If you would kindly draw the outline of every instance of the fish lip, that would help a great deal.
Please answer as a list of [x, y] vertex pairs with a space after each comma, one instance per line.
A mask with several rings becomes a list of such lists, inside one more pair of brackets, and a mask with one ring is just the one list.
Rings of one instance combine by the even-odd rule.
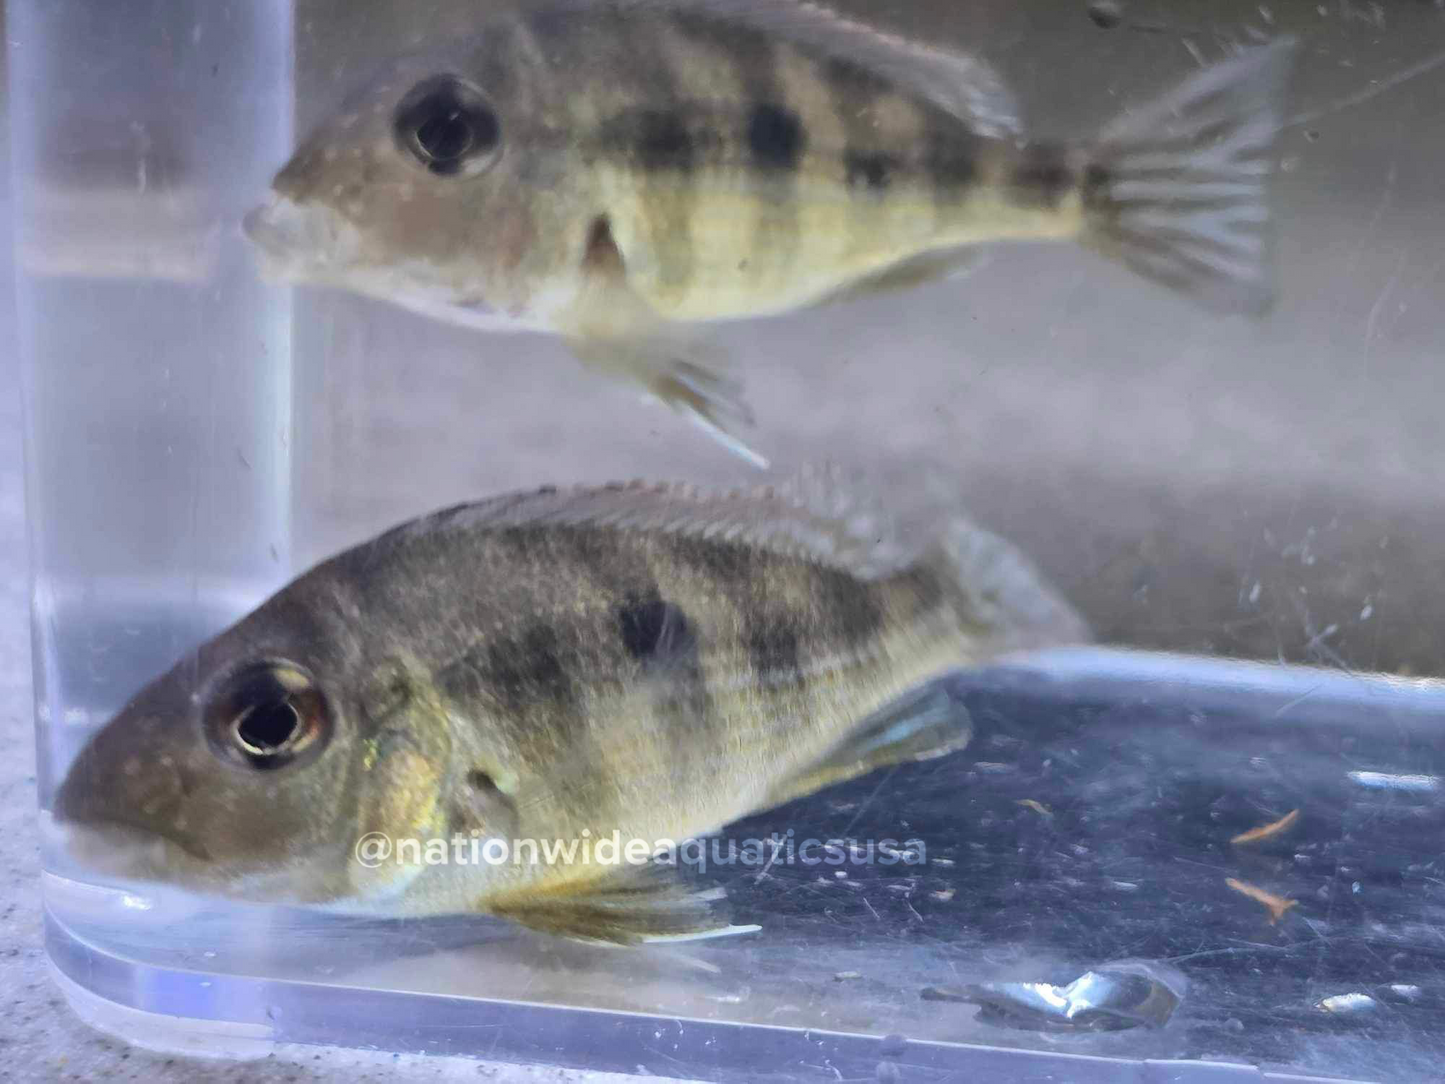
[[459, 289], [445, 272], [424, 259], [400, 259], [391, 264], [377, 264], [365, 246], [361, 231], [333, 207], [297, 200], [273, 191], [269, 201], [252, 209], [242, 217], [241, 230], [258, 254], [261, 276], [270, 283], [338, 288], [396, 305], [446, 322], [492, 330], [522, 330], [523, 324], [475, 290]]
[[163, 853], [167, 864], [208, 864], [212, 858], [204, 848], [151, 826], [129, 821], [121, 817], [104, 817], [88, 816], [67, 800], [68, 788], [63, 786], [53, 802], [48, 818], [49, 828], [65, 853], [83, 865], [98, 866], [108, 869], [134, 866], [137, 855], [153, 858], [157, 848]]
[[177, 883], [176, 870], [200, 871], [206, 863], [205, 856], [167, 836], [132, 825], [114, 821], [88, 822], [67, 819], [52, 813], [48, 829], [51, 839], [61, 852], [87, 872], [121, 880], [145, 883]]
[[241, 220], [241, 232], [259, 253], [264, 277], [280, 281], [296, 281], [314, 277], [326, 271], [344, 268], [352, 261], [357, 247], [354, 228], [332, 209], [324, 206], [299, 202], [274, 192], [269, 200], [246, 213]]

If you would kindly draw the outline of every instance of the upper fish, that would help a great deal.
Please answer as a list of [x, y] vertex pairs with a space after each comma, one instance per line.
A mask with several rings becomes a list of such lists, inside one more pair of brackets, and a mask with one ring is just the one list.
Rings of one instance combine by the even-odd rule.
[[1266, 192], [1292, 42], [1253, 49], [1193, 75], [1165, 96], [1078, 140], [1036, 140], [1026, 135], [1010, 92], [985, 61], [905, 40], [807, 3], [788, 0], [542, 0], [519, 10], [480, 17], [475, 35], [398, 60], [313, 132], [274, 180], [272, 199], [245, 220], [271, 277], [356, 290], [456, 323], [560, 333], [588, 366], [629, 380], [681, 411], [744, 456], [763, 461], [740, 434], [752, 413], [701, 330], [709, 321], [774, 314], [950, 275], [968, 267], [980, 243], [1011, 240], [1079, 242], [1158, 282], [1224, 309], [1263, 310], [1273, 295]]

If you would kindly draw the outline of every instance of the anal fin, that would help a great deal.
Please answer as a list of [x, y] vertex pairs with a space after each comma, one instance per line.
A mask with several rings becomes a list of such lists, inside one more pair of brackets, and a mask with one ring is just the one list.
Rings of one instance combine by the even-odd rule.
[[801, 773], [780, 782], [768, 796], [768, 805], [779, 805], [882, 767], [937, 758], [965, 748], [973, 734], [972, 720], [958, 692], [947, 679], [938, 679], [916, 688], [865, 718], [847, 737]]
[[579, 887], [568, 887], [550, 891], [543, 889], [487, 906], [487, 912], [542, 932], [583, 942], [626, 946], [655, 943], [701, 940], [755, 932], [761, 927], [732, 925], [720, 911], [721, 890], [697, 892], [659, 865], [624, 866], [611, 875]]
[[961, 277], [970, 274], [987, 262], [986, 251], [976, 244], [924, 253], [902, 260], [854, 281], [825, 297], [814, 307], [824, 307], [870, 297], [905, 291], [928, 283]]

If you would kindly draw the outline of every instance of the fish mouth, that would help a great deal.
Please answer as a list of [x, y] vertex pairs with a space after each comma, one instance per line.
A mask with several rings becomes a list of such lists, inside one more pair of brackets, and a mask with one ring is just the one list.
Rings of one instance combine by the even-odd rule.
[[45, 830], [53, 847], [85, 871], [110, 879], [131, 883], [194, 886], [206, 880], [207, 865], [204, 856], [195, 853], [168, 837], [130, 825], [116, 822], [78, 822], [51, 815]]
[[547, 330], [546, 326], [503, 312], [473, 290], [458, 288], [448, 270], [422, 258], [400, 258], [390, 262], [378, 262], [364, 249], [362, 232], [336, 211], [326, 206], [299, 202], [275, 193], [269, 202], [250, 211], [243, 218], [242, 231], [258, 253], [262, 279], [275, 284], [338, 288], [392, 304], [442, 322], [493, 332]]
[[259, 252], [263, 278], [278, 282], [318, 281], [338, 275], [353, 263], [358, 249], [356, 229], [332, 209], [314, 204], [302, 204], [286, 196], [274, 195], [268, 202], [251, 210], [242, 219], [242, 232]]
[[116, 821], [94, 822], [70, 821], [53, 813], [42, 816], [44, 839], [52, 854], [61, 855], [72, 869], [55, 871], [68, 878], [152, 894], [165, 891], [251, 904], [302, 906], [333, 901], [335, 893], [327, 884], [318, 884], [304, 861], [280, 861], [269, 867], [213, 860], [204, 850], [151, 830]]

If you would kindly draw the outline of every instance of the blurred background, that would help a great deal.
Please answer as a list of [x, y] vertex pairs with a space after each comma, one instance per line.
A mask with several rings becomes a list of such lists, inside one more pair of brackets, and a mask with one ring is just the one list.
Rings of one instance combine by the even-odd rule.
[[[1089, 4], [1083, 0], [893, 0], [843, 5], [891, 28], [987, 56], [1021, 97], [1027, 127], [1040, 136], [1079, 138], [1239, 46], [1291, 33], [1302, 41], [1274, 202], [1280, 225], [1280, 303], [1266, 319], [1218, 318], [1072, 246], [999, 246], [970, 278], [846, 306], [728, 327], [723, 337], [758, 412], [757, 444], [782, 469], [821, 457], [868, 465], [895, 485], [908, 485], [925, 463], [945, 465], [974, 516], [1032, 554], [1112, 643], [1414, 674], [1440, 674], [1445, 644], [1445, 503], [1438, 474], [1445, 459], [1445, 380], [1438, 315], [1445, 303], [1441, 173], [1445, 165], [1445, 12], [1435, 0], [1246, 3], [1229, 0]], [[751, 481], [748, 470], [670, 414], [581, 371], [559, 342], [536, 336], [483, 336], [340, 293], [298, 291], [289, 371], [255, 344], [227, 347], [230, 368], [257, 365], [290, 387], [288, 514], [277, 514], [276, 577], [427, 509], [519, 486], [639, 476], [730, 483]], [[184, 209], [208, 167], [167, 142], [167, 112], [126, 120], [151, 72], [123, 69], [74, 79], [84, 95], [107, 86], [108, 138], [96, 140], [83, 107], [43, 136], [30, 215], [67, 226], [22, 231], [21, 249], [40, 271], [98, 276], [184, 275], [202, 240], [163, 234], [186, 217], [218, 230], [205, 205]], [[297, 132], [305, 131], [393, 52], [475, 24], [478, 0], [298, 0], [295, 10]], [[213, 380], [204, 402], [181, 397], [173, 365], [162, 379], [145, 369], [144, 328], [134, 328], [134, 369], [122, 351], [89, 363], [107, 382], [99, 411], [169, 393], [173, 417], [188, 410], [205, 422], [169, 450], [175, 462], [235, 466]], [[290, 147], [288, 136], [254, 153], [255, 199]], [[195, 319], [198, 366], [212, 340], [246, 334], [219, 316]], [[157, 31], [156, 64], [181, 62], [180, 17], [173, 36]], [[112, 510], [134, 489], [110, 477], [89, 496]], [[141, 2], [116, 21], [167, 23]], [[77, 479], [98, 475], [72, 448], [62, 454]], [[150, 197], [125, 201], [139, 170]], [[182, 144], [195, 132], [169, 122]]]

